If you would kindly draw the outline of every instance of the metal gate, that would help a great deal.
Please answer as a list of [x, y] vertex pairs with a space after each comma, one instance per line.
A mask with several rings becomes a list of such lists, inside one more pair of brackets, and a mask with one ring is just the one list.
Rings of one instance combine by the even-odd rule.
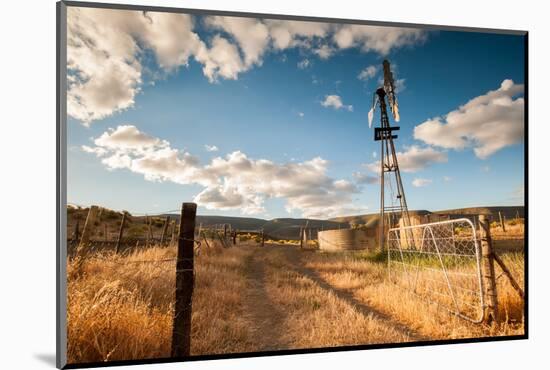
[[388, 267], [390, 280], [414, 293], [424, 300], [439, 305], [460, 317], [473, 322], [480, 322], [483, 318], [483, 292], [480, 263], [481, 256], [475, 228], [470, 220], [463, 218], [452, 220], [390, 229], [388, 233]]

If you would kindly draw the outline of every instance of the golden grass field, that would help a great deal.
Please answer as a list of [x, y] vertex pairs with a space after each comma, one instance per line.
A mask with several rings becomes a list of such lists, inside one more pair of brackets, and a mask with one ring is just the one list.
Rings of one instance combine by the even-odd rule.
[[[196, 277], [193, 301], [191, 355], [234, 353], [288, 349], [329, 347], [334, 346], [480, 337], [524, 334], [523, 304], [504, 276], [497, 280], [501, 320], [494, 325], [474, 324], [461, 319], [402, 290], [387, 279], [387, 264], [364, 252], [330, 253], [300, 249], [293, 245], [267, 243], [263, 248], [252, 241], [226, 249], [218, 246], [208, 249], [203, 248], [201, 255], [195, 257]], [[68, 260], [68, 362], [74, 363], [170, 357], [175, 277], [175, 247], [154, 247], [136, 251], [124, 256], [117, 256], [109, 252], [84, 255], [80, 253]], [[516, 278], [523, 285], [523, 253], [510, 253], [502, 256]]]

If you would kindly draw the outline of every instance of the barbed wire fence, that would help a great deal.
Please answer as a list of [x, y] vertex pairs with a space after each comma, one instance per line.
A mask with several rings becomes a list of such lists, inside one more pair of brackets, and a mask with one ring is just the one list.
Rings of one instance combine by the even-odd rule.
[[[88, 253], [95, 251], [113, 251], [118, 254], [150, 247], [172, 247], [176, 245], [179, 235], [179, 218], [177, 214], [172, 214], [177, 210], [171, 210], [159, 212], [154, 215], [150, 213], [135, 213], [131, 214], [125, 211], [118, 211], [92, 206], [71, 205], [68, 209], [67, 234], [68, 255], [73, 255], [77, 250], [81, 250], [85, 247]], [[244, 233], [240, 233], [229, 224], [200, 224], [195, 230], [195, 251], [199, 256], [201, 251], [219, 248], [228, 248], [237, 244], [239, 240], [251, 239], [255, 235], [261, 235], [261, 231], [248, 231]]]
[[[196, 228], [196, 203], [183, 203], [179, 217], [168, 215], [159, 217], [141, 216], [131, 216], [126, 212], [117, 212], [92, 206], [87, 209], [69, 208], [68, 212], [69, 228], [74, 226], [74, 234], [69, 239], [73, 246], [72, 269], [74, 278], [82, 272], [82, 266], [89, 260], [98, 259], [102, 260], [102, 265], [125, 266], [132, 264], [151, 264], [160, 268], [164, 273], [169, 268], [175, 268], [175, 300], [173, 318], [171, 356], [177, 358], [190, 356], [192, 302], [195, 278], [194, 259], [196, 255], [200, 255], [203, 242], [213, 248], [215, 243], [219, 242], [222, 248], [230, 248], [229, 237], [233, 233], [233, 242], [236, 242], [236, 232], [231, 233], [231, 227], [227, 225], [210, 225], [205, 229], [200, 224]], [[139, 259], [123, 258], [126, 254], [130, 256], [132, 249], [127, 247], [136, 241], [136, 248], [142, 242], [148, 246], [167, 247], [176, 244], [176, 258]], [[80, 232], [79, 226], [81, 219], [84, 219], [84, 226]], [[98, 250], [104, 252], [109, 249], [111, 253], [92, 253]], [[128, 231], [127, 238], [124, 231]]]

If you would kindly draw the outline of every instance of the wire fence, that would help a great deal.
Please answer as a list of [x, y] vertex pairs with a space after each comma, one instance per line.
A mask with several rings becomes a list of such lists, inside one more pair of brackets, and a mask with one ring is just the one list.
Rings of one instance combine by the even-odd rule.
[[473, 322], [481, 322], [483, 318], [483, 295], [481, 271], [481, 255], [475, 227], [469, 219], [459, 219], [390, 229], [388, 235], [388, 264], [389, 278], [396, 284], [415, 294], [424, 300], [438, 305], [463, 318]]
[[[130, 214], [124, 211], [116, 211], [92, 206], [85, 208], [74, 205], [68, 208], [67, 227], [67, 241], [69, 257], [82, 252], [82, 248], [86, 248], [86, 253], [115, 251], [117, 254], [124, 255], [140, 249], [152, 247], [171, 247], [177, 245], [179, 238], [179, 215], [167, 214], [154, 215], [140, 214]], [[262, 231], [258, 230], [239, 232], [233, 228], [231, 224], [210, 224], [204, 225], [200, 222], [195, 228], [194, 242], [196, 256], [207, 250], [221, 248], [228, 248], [240, 241], [252, 239], [259, 242]]]

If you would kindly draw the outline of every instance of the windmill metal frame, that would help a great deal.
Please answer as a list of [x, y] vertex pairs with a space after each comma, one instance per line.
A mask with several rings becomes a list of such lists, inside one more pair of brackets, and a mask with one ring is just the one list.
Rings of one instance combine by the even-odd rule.
[[[394, 139], [398, 138], [394, 132], [399, 130], [400, 126], [391, 126], [389, 120], [387, 111], [386, 98], [387, 98], [395, 120], [399, 122], [399, 116], [395, 94], [393, 75], [390, 69], [390, 62], [385, 59], [383, 63], [384, 75], [384, 86], [377, 89], [376, 94], [378, 98], [378, 104], [380, 108], [380, 127], [376, 127], [374, 133], [374, 140], [381, 142], [380, 153], [380, 203], [379, 242], [380, 250], [385, 250], [385, 244], [386, 214], [392, 218], [398, 213], [406, 227], [411, 226], [407, 203], [395, 148]], [[395, 173], [395, 180], [397, 192], [397, 198], [399, 201], [399, 206], [385, 205], [385, 173]], [[392, 222], [388, 221], [390, 228]], [[389, 182], [391, 186], [391, 176]]]

